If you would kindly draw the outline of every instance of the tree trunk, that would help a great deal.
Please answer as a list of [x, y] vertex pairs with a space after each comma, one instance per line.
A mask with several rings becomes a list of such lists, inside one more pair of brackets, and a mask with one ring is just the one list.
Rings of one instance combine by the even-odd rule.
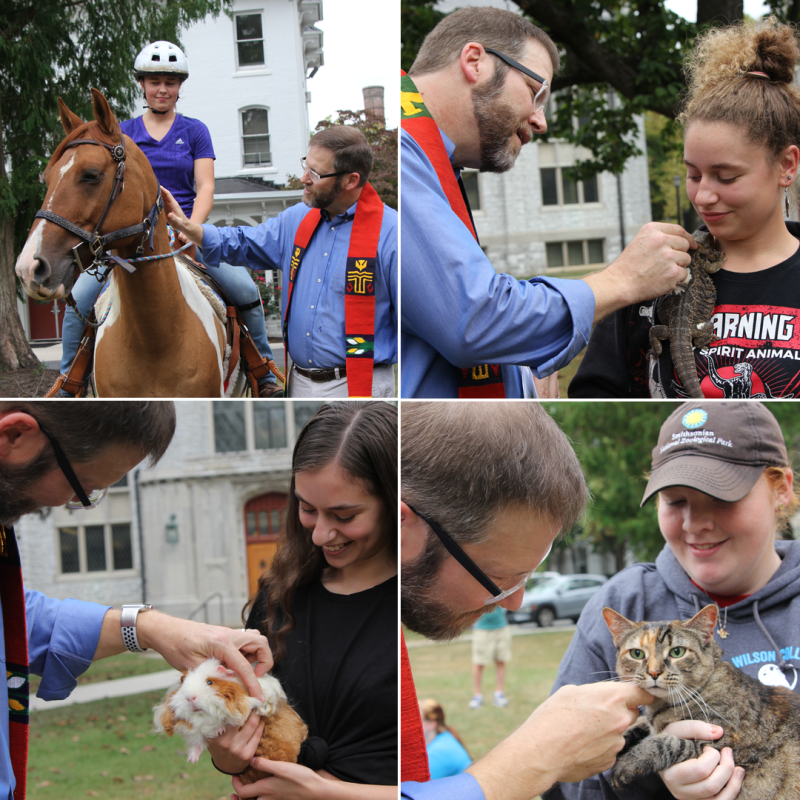
[[14, 266], [14, 219], [0, 220], [0, 372], [38, 365], [39, 361], [33, 352], [26, 338], [17, 309]]
[[712, 23], [719, 25], [732, 23], [743, 19], [743, 4], [742, 0], [698, 0], [697, 5], [697, 26]]
[[[17, 308], [16, 295], [14, 244], [15, 221], [13, 215], [3, 214], [0, 210], [0, 371], [14, 370], [23, 367], [35, 366], [40, 363], [26, 339]], [[6, 173], [2, 121], [2, 106], [0, 106], [0, 181], [4, 184], [0, 189], [8, 189], [8, 178]]]

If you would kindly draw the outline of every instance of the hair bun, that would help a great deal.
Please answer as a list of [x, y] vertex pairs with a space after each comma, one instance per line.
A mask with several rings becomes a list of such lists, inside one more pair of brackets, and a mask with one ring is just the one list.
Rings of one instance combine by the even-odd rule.
[[772, 17], [764, 21], [764, 27], [757, 28], [754, 34], [754, 40], [755, 58], [750, 70], [764, 72], [771, 81], [788, 84], [793, 82], [795, 65], [798, 57], [798, 48], [793, 29], [787, 25], [776, 26], [776, 19]]

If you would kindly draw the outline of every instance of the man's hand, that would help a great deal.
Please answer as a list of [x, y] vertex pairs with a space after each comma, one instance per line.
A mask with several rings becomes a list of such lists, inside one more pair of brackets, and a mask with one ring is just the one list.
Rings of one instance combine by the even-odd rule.
[[[137, 637], [142, 648], [153, 648], [161, 654], [170, 665], [181, 671], [193, 668], [209, 658], [215, 657], [241, 677], [250, 695], [263, 701], [263, 693], [256, 678], [265, 675], [274, 664], [267, 639], [256, 630], [236, 630], [171, 617], [153, 610], [138, 614], [137, 620]], [[255, 671], [251, 665], [255, 663]]]
[[161, 190], [163, 198], [167, 222], [178, 232], [183, 234], [187, 238], [183, 241], [189, 240], [198, 246], [202, 246], [203, 236], [202, 224], [189, 220], [184, 212], [171, 193], [165, 187], [161, 186]]
[[650, 300], [672, 291], [676, 285], [687, 277], [686, 269], [692, 260], [689, 251], [698, 247], [692, 236], [676, 224], [652, 222], [642, 227], [636, 236], [614, 262], [600, 272], [582, 279], [590, 285], [595, 295], [595, 322], [621, 308], [643, 301]]
[[564, 686], [537, 708], [523, 725], [485, 756], [467, 769], [479, 782], [487, 800], [526, 800], [546, 790], [558, 781], [569, 782], [579, 781], [610, 768], [624, 745], [623, 732], [639, 718], [638, 706], [652, 702], [652, 696], [640, 688], [624, 683], [597, 683], [580, 686]]
[[[661, 777], [670, 793], [678, 800], [698, 800], [703, 797], [712, 800], [734, 800], [739, 794], [745, 774], [744, 768], [735, 766], [731, 748], [724, 748], [721, 752], [707, 745], [700, 757], [679, 763], [660, 773]], [[703, 722], [691, 721], [674, 722], [667, 726], [666, 732], [684, 739], [717, 740], [723, 735], [723, 728]]]

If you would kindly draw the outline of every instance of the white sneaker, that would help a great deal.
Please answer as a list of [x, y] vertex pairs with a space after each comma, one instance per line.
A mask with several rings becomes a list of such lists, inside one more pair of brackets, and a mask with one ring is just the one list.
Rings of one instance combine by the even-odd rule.
[[496, 706], [501, 708], [507, 706], [509, 701], [506, 697], [503, 692], [499, 691], [495, 691], [494, 695], [493, 704]]
[[483, 705], [483, 696], [480, 694], [475, 694], [468, 704], [468, 708], [473, 710], [478, 708]]

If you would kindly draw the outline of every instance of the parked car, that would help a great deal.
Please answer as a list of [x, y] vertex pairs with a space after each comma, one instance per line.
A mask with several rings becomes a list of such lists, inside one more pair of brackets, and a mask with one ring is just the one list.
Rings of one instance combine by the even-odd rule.
[[604, 575], [576, 574], [540, 579], [531, 586], [530, 581], [526, 588], [521, 607], [517, 610], [508, 612], [509, 622], [516, 623], [535, 621], [541, 627], [550, 627], [556, 619], [569, 618], [577, 622], [583, 608], [591, 597], [607, 579]]

